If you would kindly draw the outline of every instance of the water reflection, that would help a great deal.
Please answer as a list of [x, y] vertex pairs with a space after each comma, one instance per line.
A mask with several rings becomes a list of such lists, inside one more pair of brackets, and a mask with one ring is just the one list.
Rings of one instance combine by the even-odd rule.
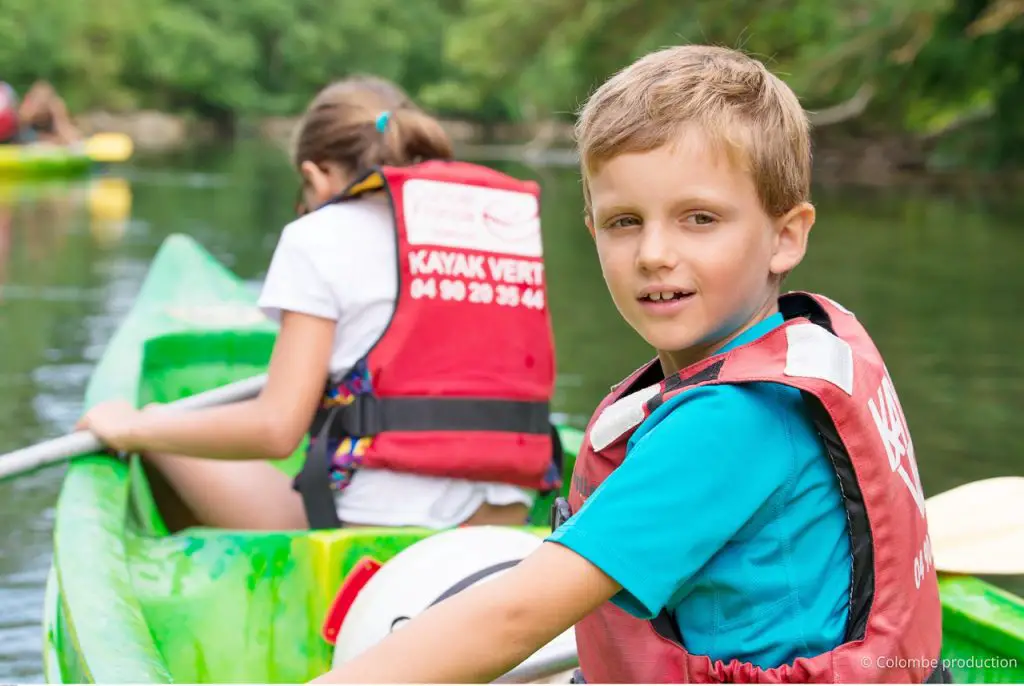
[[[66, 432], [80, 413], [81, 398], [94, 362], [117, 321], [104, 305], [102, 280], [96, 278], [96, 268], [105, 261], [103, 250], [114, 247], [130, 221], [131, 187], [125, 179], [102, 178], [73, 183], [7, 184], [0, 187], [0, 422], [0, 452]], [[0, 484], [0, 680], [40, 681], [40, 619], [45, 581], [51, 556], [53, 511], [63, 471], [60, 467]], [[107, 326], [90, 325], [90, 317], [108, 321]]]

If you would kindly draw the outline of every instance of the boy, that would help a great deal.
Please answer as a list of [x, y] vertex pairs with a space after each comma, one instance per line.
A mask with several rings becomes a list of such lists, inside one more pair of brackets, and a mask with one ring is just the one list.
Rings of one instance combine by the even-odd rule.
[[501, 577], [433, 607], [361, 656], [320, 679], [329, 682], [413, 681], [434, 682], [493, 680], [575, 623], [582, 680], [605, 683], [744, 681], [818, 682], [935, 681], [946, 675], [935, 667], [942, 636], [936, 574], [921, 555], [927, 532], [912, 443], [881, 358], [853, 315], [826, 298], [801, 293], [779, 297], [781, 280], [801, 262], [816, 214], [809, 201], [810, 145], [807, 119], [794, 94], [759, 62], [729, 49], [687, 45], [650, 54], [613, 77], [589, 99], [578, 124], [587, 220], [610, 292], [622, 316], [659, 352], [657, 357], [616, 387], [594, 414], [575, 467], [569, 504], [561, 503], [562, 523], [538, 551]]

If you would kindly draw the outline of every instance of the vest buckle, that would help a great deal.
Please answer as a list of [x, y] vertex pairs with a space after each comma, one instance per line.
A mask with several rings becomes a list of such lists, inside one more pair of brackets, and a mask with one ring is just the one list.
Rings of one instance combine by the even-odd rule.
[[564, 497], [557, 497], [552, 504], [550, 519], [552, 532], [558, 528], [571, 517], [572, 513], [571, 507], [568, 502]]
[[345, 435], [352, 437], [364, 437], [375, 436], [382, 432], [383, 426], [381, 414], [381, 404], [379, 398], [371, 394], [357, 395], [351, 404], [339, 407], [339, 415], [338, 422]]

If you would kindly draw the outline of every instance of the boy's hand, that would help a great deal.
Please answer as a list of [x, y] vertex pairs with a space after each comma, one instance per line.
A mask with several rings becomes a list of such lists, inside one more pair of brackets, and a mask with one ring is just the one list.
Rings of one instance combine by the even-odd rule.
[[427, 610], [356, 658], [316, 679], [313, 683], [488, 683], [513, 668], [610, 598], [622, 587], [585, 559], [556, 543], [545, 542], [538, 550], [500, 577], [470, 588]]

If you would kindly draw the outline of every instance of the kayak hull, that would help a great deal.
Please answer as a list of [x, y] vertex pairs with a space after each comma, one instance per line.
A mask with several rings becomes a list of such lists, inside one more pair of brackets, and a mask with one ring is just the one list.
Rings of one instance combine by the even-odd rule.
[[[196, 528], [170, 534], [165, 527], [137, 457], [124, 460], [93, 454], [70, 463], [56, 508], [53, 565], [48, 579], [44, 617], [44, 671], [49, 683], [111, 683], [304, 682], [329, 668], [333, 648], [320, 637], [320, 628], [336, 589], [349, 570], [366, 554], [383, 562], [432, 531], [416, 529], [346, 529], [334, 531], [247, 532]], [[134, 398], [138, 403], [165, 402], [265, 372], [277, 329], [257, 311], [253, 292], [190, 238], [172, 235], [160, 249], [131, 313], [115, 334], [94, 373], [86, 393], [85, 406], [113, 397]], [[944, 614], [944, 655], [958, 683], [1024, 682], [1024, 600], [972, 577], [950, 577], [941, 579]], [[569, 474], [582, 438], [580, 430], [559, 426]], [[528, 531], [544, 536], [552, 494], [536, 503]], [[280, 467], [294, 474], [302, 458], [302, 447]]]
[[943, 659], [952, 674], [955, 683], [1024, 683], [1024, 600], [998, 587], [974, 577], [957, 575], [940, 575], [940, 591], [943, 607]]
[[80, 176], [88, 173], [94, 164], [94, 160], [84, 150], [48, 145], [6, 145], [0, 145], [0, 179], [34, 179], [59, 178]]

